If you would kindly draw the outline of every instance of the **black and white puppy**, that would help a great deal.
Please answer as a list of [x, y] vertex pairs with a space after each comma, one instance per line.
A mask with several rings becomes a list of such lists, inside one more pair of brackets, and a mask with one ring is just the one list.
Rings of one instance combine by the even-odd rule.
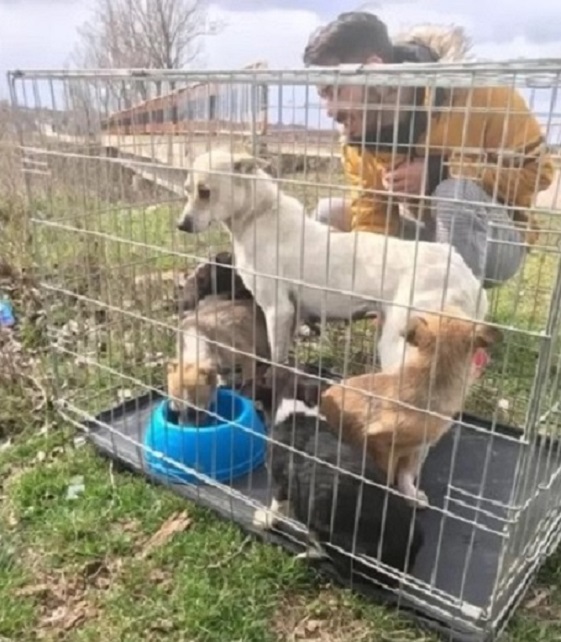
[[[405, 571], [412, 568], [424, 540], [414, 509], [395, 490], [387, 488], [386, 479], [362, 449], [340, 440], [320, 414], [318, 407], [322, 386], [317, 379], [305, 378], [277, 370], [275, 387], [270, 380], [253, 385], [255, 400], [260, 404], [269, 423], [271, 441], [267, 462], [275, 485], [270, 508], [256, 511], [253, 525], [259, 528], [272, 528], [280, 516], [290, 517], [307, 526], [310, 550], [300, 555], [313, 558], [329, 557], [340, 575], [346, 578], [357, 572], [390, 586], [397, 584], [395, 579], [360, 562], [353, 556], [362, 555], [376, 559], [394, 569]], [[245, 387], [249, 397], [251, 391]]]
[[[253, 296], [244, 284], [241, 278], [235, 269], [233, 262], [233, 255], [229, 252], [220, 252], [214, 256], [213, 261], [200, 264], [186, 279], [179, 300], [179, 307], [181, 312], [195, 309], [200, 301], [209, 296], [224, 295], [228, 294], [234, 300], [252, 300]], [[259, 307], [259, 314], [263, 314]]]

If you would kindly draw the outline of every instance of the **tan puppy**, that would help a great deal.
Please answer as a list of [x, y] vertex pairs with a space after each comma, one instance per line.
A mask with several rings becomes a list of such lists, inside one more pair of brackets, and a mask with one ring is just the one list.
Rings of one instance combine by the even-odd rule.
[[206, 412], [214, 396], [218, 383], [218, 374], [215, 364], [210, 360], [198, 363], [182, 363], [178, 358], [167, 363], [167, 391], [170, 397], [170, 409], [179, 414], [180, 424], [202, 425], [209, 416]]
[[345, 436], [362, 444], [365, 438], [367, 452], [387, 475], [390, 483], [396, 483], [402, 493], [423, 507], [428, 505], [426, 494], [415, 487], [416, 478], [430, 446], [434, 445], [451, 426], [453, 416], [462, 409], [466, 392], [480, 374], [487, 360], [486, 349], [502, 338], [502, 333], [495, 328], [463, 318], [460, 310], [450, 307], [444, 311], [445, 316], [436, 313], [418, 314], [411, 318], [404, 335], [409, 355], [404, 366], [386, 372], [352, 377], [337, 385], [331, 387], [323, 393], [320, 409], [334, 431], [341, 427]]

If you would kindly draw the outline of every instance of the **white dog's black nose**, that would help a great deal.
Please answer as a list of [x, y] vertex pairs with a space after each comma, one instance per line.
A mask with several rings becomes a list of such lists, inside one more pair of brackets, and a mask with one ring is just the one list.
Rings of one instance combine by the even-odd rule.
[[194, 227], [192, 218], [184, 216], [177, 224], [177, 228], [181, 231], [188, 233], [193, 233]]

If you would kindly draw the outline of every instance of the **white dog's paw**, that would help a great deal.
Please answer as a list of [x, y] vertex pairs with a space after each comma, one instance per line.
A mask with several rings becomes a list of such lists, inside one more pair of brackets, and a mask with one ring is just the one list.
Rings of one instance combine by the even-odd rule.
[[273, 525], [275, 520], [275, 514], [269, 509], [257, 509], [254, 513], [252, 522], [254, 527], [264, 530], [270, 529]]
[[308, 339], [308, 340], [321, 337], [321, 327], [319, 324], [312, 322], [308, 323], [304, 323], [299, 326], [297, 332], [297, 336], [302, 339]]
[[303, 324], [299, 326], [298, 331], [298, 336], [302, 338], [307, 338], [311, 337], [313, 334], [313, 332], [309, 325]]

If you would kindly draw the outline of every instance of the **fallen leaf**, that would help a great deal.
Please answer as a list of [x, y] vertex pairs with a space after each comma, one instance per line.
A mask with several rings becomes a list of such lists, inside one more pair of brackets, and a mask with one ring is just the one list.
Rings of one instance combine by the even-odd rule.
[[308, 620], [305, 627], [307, 632], [309, 633], [313, 633], [317, 632], [321, 624], [321, 621], [317, 620]]
[[83, 436], [78, 436], [73, 439], [73, 442], [74, 448], [79, 448], [83, 446], [87, 443], [86, 438]]
[[150, 581], [154, 584], [160, 584], [169, 580], [170, 578], [169, 574], [164, 572], [160, 569], [154, 569], [150, 572], [149, 577]]
[[132, 391], [129, 389], [119, 389], [117, 392], [117, 397], [120, 402], [124, 401], [131, 398], [132, 396]]
[[537, 589], [535, 593], [532, 598], [525, 602], [525, 609], [532, 610], [540, 606], [550, 597], [551, 593], [550, 589]]
[[144, 559], [150, 555], [155, 549], [162, 546], [176, 533], [184, 531], [189, 528], [192, 522], [185, 510], [183, 512], [174, 514], [163, 523], [159, 530], [148, 539], [140, 556], [140, 559]]
[[78, 624], [95, 614], [95, 609], [85, 601], [83, 600], [69, 606], [61, 606], [57, 608], [49, 615], [41, 620], [41, 626], [46, 627], [55, 628], [66, 632], [72, 629]]
[[31, 597], [47, 594], [50, 590], [49, 585], [43, 583], [27, 586], [26, 586], [16, 591], [16, 597]]
[[70, 500], [76, 499], [85, 491], [84, 476], [74, 476], [70, 481], [70, 485], [68, 486], [66, 498]]
[[173, 590], [174, 584], [173, 577], [169, 572], [165, 572], [160, 569], [154, 569], [150, 572], [149, 577], [150, 581], [153, 585], [158, 587], [158, 590], [164, 593], [168, 593]]
[[51, 460], [53, 460], [57, 457], [64, 454], [66, 452], [65, 451], [64, 447], [60, 446], [56, 446], [50, 451], [49, 456]]
[[119, 525], [122, 532], [129, 533], [138, 532], [139, 528], [139, 521], [135, 519], [130, 519], [132, 520], [127, 520], [120, 523]]
[[174, 622], [169, 619], [165, 619], [161, 618], [151, 623], [149, 627], [152, 632], [158, 632], [167, 633], [172, 631], [176, 628]]
[[66, 616], [68, 611], [68, 607], [64, 606], [59, 606], [49, 613], [49, 615], [42, 618], [41, 623], [41, 627], [49, 627], [54, 626], [58, 624], [63, 621]]

